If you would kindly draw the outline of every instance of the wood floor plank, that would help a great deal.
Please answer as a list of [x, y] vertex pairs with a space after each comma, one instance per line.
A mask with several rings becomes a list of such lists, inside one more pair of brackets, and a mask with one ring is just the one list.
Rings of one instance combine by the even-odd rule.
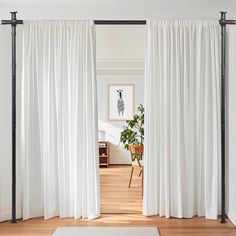
[[16, 224], [12, 224], [9, 222], [0, 223], [0, 235], [13, 236], [17, 235], [32, 236], [51, 236], [57, 227], [68, 227], [72, 226], [85, 227], [93, 226], [98, 227], [117, 227], [121, 226], [126, 227], [145, 227], [143, 226], [152, 227], [157, 227], [159, 231], [161, 236], [236, 236], [236, 229], [228, 219], [226, 224], [219, 223], [219, 220], [207, 220], [204, 218], [197, 217], [192, 219], [169, 219], [161, 218], [157, 216], [153, 217], [146, 217], [136, 214], [104, 214], [98, 219], [89, 221], [83, 219], [79, 220], [69, 219], [71, 218], [61, 219], [57, 217], [49, 220], [43, 220], [43, 218], [37, 218], [26, 221], [20, 221]]
[[100, 168], [100, 175], [101, 197], [101, 213], [126, 213], [141, 214], [142, 210], [142, 200], [141, 177], [139, 177], [139, 171], [134, 171], [131, 187], [128, 188], [129, 179], [130, 177], [131, 167], [129, 166], [109, 165], [111, 166], [108, 168]]

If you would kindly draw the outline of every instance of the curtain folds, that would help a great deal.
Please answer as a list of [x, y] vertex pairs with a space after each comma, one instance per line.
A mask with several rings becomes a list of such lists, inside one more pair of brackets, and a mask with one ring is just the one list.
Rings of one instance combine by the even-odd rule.
[[148, 215], [157, 215], [169, 217], [192, 217], [196, 215], [216, 219], [218, 214], [219, 205], [220, 177], [220, 67], [219, 56], [220, 34], [218, 22], [202, 20], [156, 20], [148, 21], [145, 89], [145, 152], [144, 193], [144, 207], [143, 214]]
[[95, 41], [95, 29], [92, 21], [25, 21], [23, 55], [22, 101], [22, 134], [21, 138], [22, 156], [23, 190], [23, 218], [27, 219], [32, 217], [43, 216], [47, 219], [56, 216], [64, 217], [87, 218], [92, 219], [98, 217], [100, 213], [99, 191], [97, 115], [96, 70]]

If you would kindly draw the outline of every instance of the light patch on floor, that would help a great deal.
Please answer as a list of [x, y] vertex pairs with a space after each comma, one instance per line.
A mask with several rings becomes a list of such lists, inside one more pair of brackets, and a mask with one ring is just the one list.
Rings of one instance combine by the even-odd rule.
[[105, 236], [158, 236], [159, 234], [157, 228], [153, 227], [59, 227], [52, 236], [96, 236], [100, 235]]

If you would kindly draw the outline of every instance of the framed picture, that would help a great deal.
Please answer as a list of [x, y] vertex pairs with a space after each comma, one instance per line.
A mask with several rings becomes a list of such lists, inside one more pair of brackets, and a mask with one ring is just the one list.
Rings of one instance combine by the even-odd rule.
[[110, 84], [112, 85], [108, 85], [108, 91], [109, 97], [108, 106], [109, 120], [114, 121], [119, 121], [132, 120], [134, 116], [134, 85], [130, 84]]

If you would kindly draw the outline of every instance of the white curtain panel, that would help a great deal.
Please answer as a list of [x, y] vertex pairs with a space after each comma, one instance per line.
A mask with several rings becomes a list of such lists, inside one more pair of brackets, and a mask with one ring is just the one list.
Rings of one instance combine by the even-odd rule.
[[216, 220], [219, 208], [220, 184], [220, 73], [219, 51], [220, 37], [219, 25], [217, 21], [193, 20], [156, 20], [148, 22], [145, 89], [145, 154], [144, 215], [157, 215], [169, 217], [193, 217], [194, 215], [203, 216]]
[[27, 219], [32, 217], [43, 216], [47, 219], [56, 216], [64, 217], [87, 218], [92, 219], [98, 217], [100, 212], [99, 187], [97, 116], [96, 72], [95, 39], [95, 29], [92, 21], [30, 21], [25, 23], [23, 46], [23, 68], [22, 91], [22, 135], [21, 139], [22, 155], [23, 195], [23, 218]]

